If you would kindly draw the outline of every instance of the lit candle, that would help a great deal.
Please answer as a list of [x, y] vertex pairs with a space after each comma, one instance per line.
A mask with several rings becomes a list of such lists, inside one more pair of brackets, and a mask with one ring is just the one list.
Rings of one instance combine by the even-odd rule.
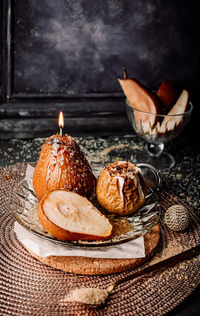
[[64, 116], [62, 110], [59, 114], [58, 120], [58, 124], [60, 128], [60, 136], [62, 136], [62, 129], [64, 126]]

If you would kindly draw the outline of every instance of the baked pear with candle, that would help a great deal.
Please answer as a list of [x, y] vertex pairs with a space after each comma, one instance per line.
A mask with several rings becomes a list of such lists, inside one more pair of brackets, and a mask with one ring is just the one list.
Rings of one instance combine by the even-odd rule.
[[76, 192], [84, 196], [89, 196], [93, 192], [95, 185], [96, 179], [93, 174], [90, 166], [79, 146], [74, 139], [74, 138], [68, 135], [62, 135], [56, 134], [46, 139], [46, 140], [41, 149], [40, 155], [33, 176], [33, 184], [34, 190], [38, 198], [40, 199], [49, 191], [60, 189], [67, 189], [71, 191]]
[[102, 207], [108, 211], [115, 214], [124, 215], [128, 215], [136, 211], [144, 204], [147, 191], [142, 175], [139, 168], [134, 164], [130, 162], [122, 161], [117, 161], [106, 166], [101, 172], [98, 178], [97, 183], [96, 192], [97, 198]]
[[100, 213], [100, 211], [86, 198], [76, 193], [70, 191], [64, 190], [55, 190], [45, 194], [45, 195], [41, 200], [38, 206], [38, 217], [40, 222], [46, 231], [56, 238], [60, 240], [66, 241], [87, 240], [85, 241], [94, 240], [101, 240], [109, 238], [111, 234], [112, 230], [112, 226], [104, 215]]

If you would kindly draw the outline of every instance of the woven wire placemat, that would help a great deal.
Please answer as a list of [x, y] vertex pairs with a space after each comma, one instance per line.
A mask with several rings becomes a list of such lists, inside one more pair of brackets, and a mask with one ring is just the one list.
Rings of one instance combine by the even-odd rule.
[[[83, 287], [94, 287], [105, 288], [111, 283], [124, 276], [131, 274], [131, 270], [123, 273], [101, 276], [77, 275], [57, 270], [43, 264], [32, 257], [24, 248], [17, 239], [13, 230], [13, 225], [14, 221], [9, 210], [9, 199], [13, 186], [21, 180], [24, 176], [26, 164], [22, 163], [6, 167], [0, 169], [0, 269], [0, 315], [49, 315], [144, 315], [164, 315], [184, 300], [196, 287], [200, 282], [200, 256], [179, 264], [175, 266], [159, 272], [127, 282], [115, 288], [104, 306], [93, 309], [87, 306], [76, 303], [59, 303], [72, 289]], [[187, 249], [195, 245], [199, 242], [200, 230], [196, 217], [192, 211], [186, 206], [192, 217], [192, 222], [189, 228], [186, 232], [178, 233], [174, 233], [166, 229], [165, 225], [161, 225], [162, 231], [161, 243], [155, 255], [147, 264], [151, 264]], [[167, 208], [174, 204], [184, 204], [176, 197], [166, 192], [160, 192], [159, 197], [161, 206], [162, 216]]]

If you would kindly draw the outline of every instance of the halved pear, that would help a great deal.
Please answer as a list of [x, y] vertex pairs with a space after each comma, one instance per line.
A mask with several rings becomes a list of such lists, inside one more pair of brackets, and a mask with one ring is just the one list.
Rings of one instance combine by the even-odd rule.
[[170, 80], [166, 79], [164, 79], [158, 89], [156, 94], [162, 102], [163, 108], [164, 106], [164, 111], [165, 113], [169, 112], [172, 107], [176, 102], [178, 98], [180, 93], [179, 91], [174, 84]]
[[86, 198], [76, 193], [65, 190], [56, 190], [49, 192], [43, 197], [38, 206], [38, 217], [40, 222], [46, 231], [55, 237], [60, 240], [100, 240], [108, 238], [111, 234], [112, 230], [112, 226], [106, 217]]
[[[157, 120], [156, 116], [159, 112], [159, 103], [155, 96], [138, 82], [136, 80], [132, 79], [118, 79], [119, 82], [128, 101], [130, 105], [134, 108], [138, 110], [139, 111], [134, 111], [134, 115], [136, 123], [138, 126], [146, 124], [151, 127], [154, 126]], [[145, 112], [153, 114], [155, 115], [149, 115], [142, 112]]]
[[184, 113], [186, 110], [189, 100], [189, 94], [187, 90], [183, 90], [177, 101], [170, 111], [169, 112], [164, 118], [161, 125], [159, 132], [161, 133], [165, 133], [167, 131], [173, 130], [175, 126], [178, 126], [183, 121], [183, 117]]

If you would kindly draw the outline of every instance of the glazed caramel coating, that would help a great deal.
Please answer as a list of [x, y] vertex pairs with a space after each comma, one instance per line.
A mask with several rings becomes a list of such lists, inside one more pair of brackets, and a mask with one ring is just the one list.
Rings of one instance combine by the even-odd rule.
[[122, 161], [118, 161], [110, 164], [102, 170], [99, 177], [97, 181], [97, 186], [96, 190], [97, 198], [100, 204], [109, 212], [121, 215], [128, 215], [136, 211], [144, 204], [147, 191], [141, 174], [138, 168], [133, 164], [129, 162]]
[[96, 180], [93, 174], [90, 166], [88, 162], [74, 138], [68, 135], [63, 136], [56, 134], [46, 139], [45, 143], [43, 144], [38, 162], [34, 171], [33, 178], [33, 185], [36, 195], [40, 199], [49, 191], [57, 189], [67, 189], [71, 191], [76, 192], [84, 196], [89, 196], [94, 189]]

